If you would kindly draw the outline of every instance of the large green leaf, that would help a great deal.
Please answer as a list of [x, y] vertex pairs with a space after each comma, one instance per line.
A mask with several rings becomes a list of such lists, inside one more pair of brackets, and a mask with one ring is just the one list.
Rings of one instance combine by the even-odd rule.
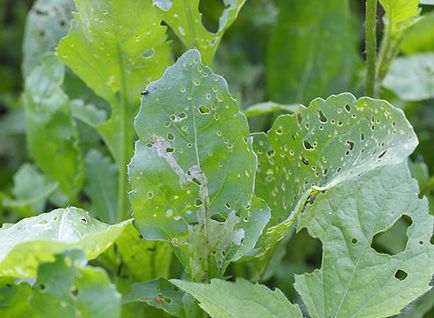
[[25, 317], [32, 318], [36, 316], [32, 309], [31, 305], [28, 300], [31, 295], [32, 291], [31, 287], [28, 283], [24, 282], [16, 283], [14, 278], [5, 277], [0, 279], [0, 313], [1, 317], [14, 318], [20, 318]]
[[315, 0], [299, 1], [279, 0], [278, 7], [280, 11], [277, 22], [272, 30], [267, 59], [267, 84], [270, 97], [277, 102], [288, 103], [305, 103], [318, 96], [322, 97], [348, 90], [354, 73], [357, 59], [357, 39], [353, 30], [353, 21], [349, 6], [349, 0], [339, 0], [319, 1]]
[[420, 12], [419, 4], [419, 0], [379, 0], [384, 10], [383, 21], [385, 25], [383, 39], [381, 46], [378, 63], [377, 77], [380, 83], [384, 80], [389, 70], [391, 64], [394, 58], [399, 52], [401, 42], [405, 31], [412, 26], [418, 21]]
[[86, 166], [86, 174], [84, 190], [91, 200], [91, 211], [93, 215], [102, 221], [111, 224], [115, 223], [118, 218], [117, 209], [117, 203], [116, 199], [118, 190], [116, 165], [112, 163], [110, 158], [103, 156], [98, 150], [92, 150], [87, 153], [85, 160]]
[[78, 133], [71, 114], [70, 100], [61, 88], [64, 76], [64, 68], [56, 56], [50, 55], [44, 58], [41, 65], [33, 69], [25, 82], [25, 91], [23, 97], [25, 107], [27, 143], [31, 154], [37, 165], [49, 176], [58, 183], [65, 193], [72, 197], [81, 189], [83, 175], [83, 160], [81, 152], [78, 146]]
[[[418, 199], [418, 183], [412, 179], [406, 163], [376, 168], [355, 180], [349, 180], [324, 193], [319, 194], [312, 205], [307, 206], [300, 219], [299, 228], [306, 227], [311, 235], [322, 240], [323, 246], [322, 267], [312, 273], [296, 276], [296, 287], [306, 305], [311, 317], [361, 317], [365, 318], [386, 317], [396, 314], [405, 306], [429, 290], [432, 275], [434, 271], [434, 248], [430, 242], [433, 230], [433, 217], [428, 214], [428, 204], [426, 199]], [[389, 229], [403, 214], [411, 218], [412, 222], [406, 233], [408, 240], [404, 250], [394, 255], [377, 253], [371, 246], [374, 235]]]
[[165, 72], [163, 78], [150, 84], [147, 89], [149, 93], [143, 97], [140, 111], [134, 123], [139, 139], [136, 144], [136, 152], [130, 164], [129, 173], [132, 190], [130, 198], [133, 207], [136, 225], [144, 237], [151, 240], [169, 240], [186, 269], [196, 278], [204, 279], [222, 274], [228, 263], [250, 252], [269, 218], [269, 209], [263, 201], [254, 197], [253, 192], [256, 164], [256, 157], [252, 150], [246, 118], [239, 110], [239, 106], [229, 93], [225, 80], [201, 64], [199, 51], [190, 50]]
[[49, 180], [46, 176], [40, 173], [34, 165], [26, 163], [20, 167], [20, 168], [14, 176], [14, 186], [12, 189], [13, 198], [5, 197], [3, 203], [4, 206], [24, 216], [29, 216], [40, 213], [44, 210], [47, 198], [58, 188], [58, 184]]
[[160, 19], [155, 9], [149, 1], [131, 0], [111, 0], [107, 1], [87, 0], [82, 0], [75, 3], [78, 11], [74, 16], [71, 29], [68, 34], [59, 44], [58, 53], [63, 62], [68, 66], [97, 94], [109, 102], [112, 107], [111, 117], [106, 123], [99, 125], [98, 129], [108, 145], [121, 169], [125, 169], [124, 165], [132, 155], [132, 143], [134, 132], [132, 124], [133, 118], [137, 111], [140, 93], [148, 82], [160, 76], [170, 59], [168, 46], [166, 42], [166, 27], [160, 25]]
[[333, 187], [351, 177], [373, 169], [378, 166], [404, 161], [417, 145], [417, 140], [412, 128], [401, 110], [395, 108], [386, 101], [367, 98], [356, 99], [353, 95], [346, 93], [325, 99], [314, 99], [307, 108], [301, 108], [293, 115], [283, 115], [276, 120], [268, 135], [260, 134], [255, 136], [254, 148], [259, 160], [259, 168], [256, 183], [256, 193], [267, 201], [272, 209], [272, 219], [261, 244], [266, 251], [285, 235], [298, 214], [308, 202], [312, 201], [317, 193]]
[[401, 44], [401, 49], [404, 53], [408, 55], [421, 52], [430, 52], [434, 51], [434, 13], [429, 13], [431, 14], [424, 15], [422, 20], [415, 25], [404, 35], [403, 40]]
[[88, 259], [92, 259], [96, 257], [109, 247], [117, 238], [121, 233], [129, 221], [110, 226], [90, 217], [86, 211], [72, 207], [64, 209], [57, 209], [49, 213], [41, 214], [37, 216], [24, 219], [15, 224], [5, 227], [0, 228], [0, 276], [27, 277], [35, 276], [37, 266], [42, 262], [51, 261], [54, 254], [67, 248], [74, 247], [82, 248], [85, 252]]
[[152, 0], [156, 7], [160, 9], [164, 20], [171, 28], [187, 49], [195, 47], [200, 51], [205, 65], [211, 65], [215, 53], [224, 33], [233, 23], [246, 0], [222, 0], [225, 8], [219, 20], [219, 26], [216, 33], [208, 31], [202, 23], [202, 14], [199, 10], [199, 0], [186, 0], [182, 1], [164, 0]]
[[28, 14], [27, 18], [23, 44], [23, 63], [22, 67], [24, 76], [28, 76], [34, 67], [38, 66], [41, 62], [42, 56], [49, 52], [53, 52], [61, 38], [67, 34], [72, 16], [73, 4], [73, 0], [37, 0]]
[[238, 318], [261, 317], [289, 318], [303, 317], [300, 310], [297, 306], [290, 303], [279, 289], [272, 291], [263, 285], [253, 284], [243, 279], [239, 279], [235, 282], [229, 282], [213, 279], [210, 284], [201, 284], [178, 280], [171, 280], [172, 283], [194, 297], [199, 301], [201, 307], [213, 318]]
[[404, 57], [396, 58], [392, 64], [390, 71], [383, 84], [383, 86], [393, 91], [400, 99], [408, 101], [417, 101], [434, 98], [434, 53], [422, 53]]
[[105, 272], [101, 269], [86, 267], [86, 259], [80, 250], [72, 250], [56, 256], [54, 262], [41, 264], [38, 269], [38, 274], [31, 300], [32, 307], [37, 313], [39, 317], [51, 317], [55, 318], [74, 317], [78, 317], [113, 318], [120, 317], [120, 306], [121, 296], [112, 284]]

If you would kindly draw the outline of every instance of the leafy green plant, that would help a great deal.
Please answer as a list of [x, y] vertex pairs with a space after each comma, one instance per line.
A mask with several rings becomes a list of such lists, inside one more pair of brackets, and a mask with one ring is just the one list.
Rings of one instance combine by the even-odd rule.
[[[419, 1], [379, 0], [384, 10], [384, 31], [381, 46], [377, 53], [377, 1], [366, 1], [366, 66], [357, 55], [358, 35], [354, 18], [357, 14], [350, 1], [279, 1], [275, 2], [228, 0], [205, 7], [199, 0], [74, 0], [37, 0], [29, 13], [24, 37], [22, 70], [25, 81], [21, 102], [24, 108], [26, 141], [32, 163], [24, 162], [0, 197], [5, 222], [0, 229], [0, 312], [3, 317], [318, 317], [423, 317], [433, 306], [431, 285], [434, 269], [433, 218], [429, 205], [434, 183], [425, 164], [409, 159], [418, 145], [418, 137], [401, 107], [433, 98], [429, 68], [434, 58], [427, 36], [420, 40], [417, 30], [429, 29], [431, 14], [422, 19]], [[265, 33], [258, 36], [266, 48], [264, 66], [256, 66], [258, 56], [239, 54], [234, 65], [217, 50], [221, 43], [227, 55], [250, 36], [242, 20], [251, 15]], [[270, 98], [247, 106], [240, 91], [233, 93], [221, 70], [231, 79], [241, 69], [266, 79], [258, 95]], [[296, 239], [307, 247], [320, 245], [318, 264], [306, 260], [311, 250], [294, 251]], [[237, 78], [235, 87], [241, 90], [258, 83]], [[416, 84], [407, 75], [408, 64], [412, 65], [412, 76], [423, 82]], [[260, 20], [254, 13], [265, 9], [270, 13]], [[364, 83], [367, 96], [357, 97]], [[303, 264], [290, 261], [295, 252]], [[226, 32], [229, 45], [221, 40]], [[407, 56], [397, 57], [401, 49]]]

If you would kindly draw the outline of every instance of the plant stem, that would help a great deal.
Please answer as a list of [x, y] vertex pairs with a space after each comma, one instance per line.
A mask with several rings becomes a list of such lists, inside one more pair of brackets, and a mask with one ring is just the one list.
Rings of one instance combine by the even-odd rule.
[[377, 89], [376, 66], [377, 44], [377, 33], [376, 29], [377, 19], [377, 0], [366, 0], [366, 20], [365, 24], [366, 40], [365, 44], [366, 46], [366, 70], [367, 68], [365, 91], [367, 96], [377, 97]]

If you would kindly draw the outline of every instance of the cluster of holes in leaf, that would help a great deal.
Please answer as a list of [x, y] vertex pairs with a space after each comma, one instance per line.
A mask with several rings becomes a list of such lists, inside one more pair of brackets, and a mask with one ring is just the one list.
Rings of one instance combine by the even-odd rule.
[[[347, 139], [343, 137], [339, 138], [339, 141], [346, 146], [345, 155], [341, 157], [341, 164], [336, 166], [337, 162], [333, 165], [332, 163], [328, 163], [325, 157], [320, 158], [312, 163], [310, 159], [317, 146], [317, 142], [313, 137], [316, 127], [320, 130], [324, 130], [326, 126], [332, 130], [333, 125], [341, 127], [346, 123], [357, 118], [359, 115], [353, 109], [351, 105], [347, 104], [342, 108], [338, 108], [336, 113], [340, 114], [347, 113], [350, 118], [339, 120], [328, 118], [322, 110], [316, 111], [318, 118], [319, 126], [315, 127], [311, 127], [310, 119], [311, 113], [306, 114], [299, 112], [295, 114], [297, 125], [306, 129], [309, 136], [304, 137], [301, 142], [304, 150], [297, 154], [295, 149], [291, 149], [291, 145], [286, 144], [278, 151], [270, 148], [266, 153], [269, 165], [265, 171], [265, 181], [268, 182], [275, 180], [275, 175], [284, 175], [286, 180], [291, 180], [291, 182], [301, 183], [299, 190], [293, 197], [294, 202], [302, 193], [312, 186], [321, 186], [335, 175], [345, 171], [345, 173], [352, 173], [353, 168], [357, 162], [371, 161], [370, 162], [385, 160], [387, 153], [387, 147], [393, 146], [393, 138], [386, 141], [381, 141], [381, 133], [378, 135], [362, 131], [359, 136], [360, 140]], [[378, 112], [377, 108], [373, 109], [373, 112], [379, 115], [371, 115], [365, 118], [369, 121], [369, 125], [371, 132], [375, 131], [375, 127], [383, 124], [381, 128], [387, 131], [387, 135], [397, 134], [396, 123], [392, 118], [390, 111], [385, 109], [385, 105], [383, 103], [380, 107], [382, 112]], [[294, 171], [281, 165], [275, 165], [275, 157], [278, 153], [281, 158], [298, 158], [298, 168], [304, 167], [308, 167], [313, 171], [306, 176], [301, 181], [299, 177], [295, 178], [291, 177]], [[281, 190], [285, 191], [286, 187], [285, 182], [277, 186], [271, 191], [272, 197], [278, 198], [277, 193]], [[280, 125], [274, 131], [276, 135], [284, 135], [284, 128]], [[300, 138], [299, 132], [290, 133], [291, 139], [297, 142]], [[286, 209], [288, 204], [285, 197], [282, 201], [283, 208]], [[387, 129], [386, 121], [390, 123], [389, 129]], [[338, 137], [338, 131], [331, 132]], [[367, 147], [372, 148], [369, 152], [365, 150]], [[400, 131], [401, 135], [406, 132], [402, 129]], [[277, 199], [272, 204], [278, 205]], [[383, 112], [383, 119], [379, 118]], [[314, 181], [315, 178], [320, 178], [318, 181]], [[306, 122], [304, 122], [304, 116], [306, 116]], [[356, 144], [361, 145], [356, 148]], [[359, 149], [356, 153], [354, 149]]]

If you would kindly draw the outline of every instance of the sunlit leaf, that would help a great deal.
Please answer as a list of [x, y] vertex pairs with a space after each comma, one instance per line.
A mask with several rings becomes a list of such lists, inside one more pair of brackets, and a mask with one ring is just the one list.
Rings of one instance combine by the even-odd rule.
[[259, 168], [256, 180], [256, 193], [267, 201], [272, 209], [272, 218], [261, 244], [266, 251], [285, 235], [298, 214], [306, 204], [313, 200], [318, 192], [331, 188], [352, 177], [380, 166], [405, 160], [417, 145], [417, 140], [412, 128], [400, 110], [395, 108], [386, 101], [367, 98], [357, 99], [350, 94], [347, 93], [330, 97], [326, 100], [316, 99], [306, 108], [301, 108], [293, 115], [282, 115], [275, 122], [268, 135], [260, 134], [255, 136], [254, 148], [259, 160]]
[[277, 103], [271, 102], [263, 102], [265, 103], [261, 103], [253, 105], [252, 105], [245, 109], [243, 111], [247, 118], [278, 112], [294, 113], [297, 109], [301, 107], [301, 105], [293, 104], [295, 105], [285, 105]]
[[416, 53], [434, 51], [434, 13], [429, 13], [431, 14], [424, 15], [422, 19], [407, 32], [405, 34], [402, 41], [401, 45], [401, 49], [404, 53], [408, 55]]
[[222, 274], [229, 262], [250, 253], [269, 218], [269, 209], [263, 201], [254, 197], [253, 190], [256, 167], [256, 157], [252, 150], [246, 118], [239, 110], [239, 106], [229, 93], [225, 80], [201, 64], [199, 51], [191, 49], [181, 57], [174, 66], [168, 68], [161, 80], [151, 83], [147, 88], [148, 94], [143, 97], [140, 111], [136, 119], [135, 125], [139, 140], [136, 144], [136, 151], [129, 168], [130, 183], [133, 190], [130, 194], [136, 225], [146, 240], [169, 240], [185, 268], [195, 277], [203, 278]]
[[[433, 228], [433, 217], [428, 214], [428, 202], [424, 199], [418, 199], [418, 187], [416, 181], [412, 179], [406, 163], [391, 165], [377, 168], [358, 178], [356, 182], [349, 180], [317, 196], [316, 200], [312, 205], [308, 205], [301, 216], [298, 228], [306, 227], [311, 235], [322, 240], [323, 246], [322, 267], [312, 273], [296, 276], [296, 287], [312, 317], [388, 317], [399, 313], [402, 308], [429, 290], [432, 275], [434, 271], [434, 247], [430, 244]], [[412, 222], [406, 233], [408, 240], [404, 250], [396, 254], [378, 254], [371, 246], [374, 235], [390, 228], [403, 214], [411, 218]]]
[[30, 277], [35, 275], [37, 267], [40, 263], [53, 260], [54, 254], [62, 251], [67, 248], [76, 247], [84, 250], [88, 259], [95, 258], [111, 245], [121, 233], [129, 221], [110, 226], [90, 217], [86, 211], [72, 207], [64, 209], [57, 209], [49, 213], [44, 213], [37, 216], [24, 219], [15, 224], [0, 228], [0, 276]]

